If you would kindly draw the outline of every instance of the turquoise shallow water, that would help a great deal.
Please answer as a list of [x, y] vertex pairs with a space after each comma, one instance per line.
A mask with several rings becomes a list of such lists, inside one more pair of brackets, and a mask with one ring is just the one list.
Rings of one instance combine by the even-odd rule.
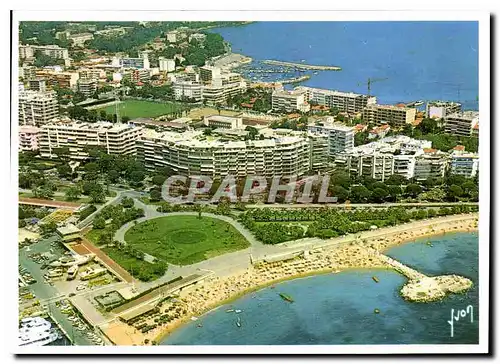
[[[441, 302], [422, 304], [405, 302], [399, 295], [399, 289], [407, 279], [394, 271], [358, 269], [334, 274], [321, 275], [279, 283], [275, 289], [267, 288], [240, 298], [229, 305], [225, 305], [201, 317], [198, 321], [189, 323], [174, 332], [161, 343], [165, 345], [289, 345], [344, 344], [450, 344], [478, 343], [478, 290], [477, 283], [467, 294], [450, 296]], [[422, 239], [388, 250], [387, 254], [429, 275], [460, 274], [478, 282], [478, 235], [469, 233], [453, 233], [442, 236]], [[474, 305], [474, 323], [464, 322], [455, 323], [454, 338], [450, 338], [450, 327], [448, 323], [451, 308], [462, 309], [469, 305]], [[295, 303], [286, 303], [279, 296], [280, 291], [294, 297]], [[226, 312], [230, 307], [242, 310], [239, 314]], [[376, 283], [371, 279], [375, 274], [381, 282]], [[236, 326], [237, 315], [241, 321], [241, 327]], [[429, 240], [433, 243], [432, 248], [425, 243]], [[375, 308], [380, 309], [380, 314], [373, 313]], [[198, 328], [197, 323], [202, 323], [204, 327]]]

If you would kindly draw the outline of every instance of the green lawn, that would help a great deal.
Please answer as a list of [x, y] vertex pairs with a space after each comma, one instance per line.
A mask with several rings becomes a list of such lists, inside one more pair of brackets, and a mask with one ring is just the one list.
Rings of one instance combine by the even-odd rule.
[[200, 220], [197, 216], [167, 216], [146, 221], [130, 228], [125, 235], [126, 242], [135, 248], [172, 264], [181, 265], [193, 264], [218, 255], [243, 249], [249, 246], [248, 241], [231, 225], [223, 221], [203, 216]]
[[[131, 119], [139, 118], [141, 117], [148, 118], [152, 118], [167, 114], [173, 110], [174, 106], [172, 103], [161, 103], [149, 101], [137, 100], [124, 100], [118, 106], [120, 117], [127, 116]], [[111, 105], [97, 110], [105, 110], [109, 114], [115, 114], [115, 105]]]
[[125, 269], [130, 273], [136, 278], [142, 281], [146, 281], [146, 282], [155, 280], [159, 278], [164, 274], [165, 270], [159, 270], [155, 268], [155, 264], [152, 264], [143, 260], [137, 259], [136, 257], [129, 255], [125, 252], [118, 249], [114, 247], [107, 247], [102, 249], [109, 257]]

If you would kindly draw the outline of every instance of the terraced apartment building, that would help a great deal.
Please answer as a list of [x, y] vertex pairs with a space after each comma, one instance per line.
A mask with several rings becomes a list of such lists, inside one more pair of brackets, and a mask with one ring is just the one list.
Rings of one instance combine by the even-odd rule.
[[65, 147], [69, 148], [69, 158], [76, 160], [82, 160], [88, 158], [87, 147], [102, 147], [108, 154], [134, 155], [136, 152], [136, 142], [141, 136], [143, 131], [142, 127], [129, 124], [106, 122], [102, 121], [94, 123], [90, 123], [65, 119], [56, 121], [42, 126], [40, 129], [38, 145], [40, 150], [40, 156], [47, 158], [51, 158], [57, 155], [57, 148]]
[[187, 131], [183, 133], [167, 132], [160, 133], [148, 129], [137, 142], [137, 156], [149, 170], [164, 167], [169, 167], [177, 173], [185, 176], [203, 175], [215, 178], [231, 175], [238, 177], [245, 177], [249, 175], [257, 175], [269, 177], [278, 176], [303, 175], [313, 169], [324, 168], [326, 163], [327, 145], [325, 138], [316, 136], [306, 137], [290, 136], [276, 137], [262, 140], [230, 141], [212, 137], [207, 137], [198, 131]]
[[332, 108], [336, 108], [341, 112], [346, 112], [350, 114], [356, 114], [362, 112], [364, 108], [370, 105], [376, 104], [376, 97], [350, 92], [345, 92], [301, 86], [295, 88], [295, 90], [304, 92], [306, 101], [313, 101], [319, 105], [323, 105]]
[[363, 121], [367, 123], [372, 123], [377, 125], [388, 124], [393, 128], [399, 129], [404, 128], [406, 124], [411, 124], [415, 121], [416, 115], [416, 109], [408, 107], [389, 105], [369, 104], [363, 109], [362, 116]]

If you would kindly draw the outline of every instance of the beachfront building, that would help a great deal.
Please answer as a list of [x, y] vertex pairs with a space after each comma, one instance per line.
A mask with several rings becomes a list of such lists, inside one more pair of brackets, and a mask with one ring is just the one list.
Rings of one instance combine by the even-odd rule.
[[[277, 137], [262, 140], [230, 141], [212, 137], [206, 138], [201, 131], [187, 131], [183, 133], [167, 132], [159, 133], [148, 129], [144, 135], [137, 143], [137, 157], [150, 170], [167, 166], [177, 173], [188, 176], [193, 175], [203, 175], [215, 178], [231, 175], [239, 177], [245, 177], [249, 175], [257, 175], [269, 177], [278, 176], [303, 175], [314, 168], [325, 168], [321, 161], [325, 154], [321, 149], [321, 144], [316, 137], [311, 139], [306, 137], [292, 136]], [[326, 145], [323, 138], [322, 145]]]
[[453, 135], [460, 136], [471, 136], [475, 127], [479, 124], [479, 112], [475, 111], [466, 111], [450, 114], [445, 117], [445, 132]]
[[417, 180], [421, 181], [425, 180], [429, 178], [440, 178], [444, 177], [449, 161], [449, 155], [445, 153], [432, 148], [423, 148], [423, 153], [419, 153], [416, 157], [414, 176], [413, 177]]
[[159, 57], [158, 60], [159, 66], [159, 70], [162, 72], [170, 72], [175, 71], [175, 60], [171, 59], [168, 59], [164, 57]]
[[19, 151], [33, 151], [38, 149], [38, 139], [40, 130], [36, 126], [30, 125], [21, 125], [19, 128]]
[[346, 168], [349, 172], [358, 176], [368, 176], [378, 180], [383, 181], [393, 174], [397, 174], [409, 179], [417, 176], [417, 174], [427, 174], [434, 173], [435, 169], [431, 162], [431, 158], [423, 159], [420, 163], [420, 169], [417, 169], [418, 157], [424, 154], [426, 149], [430, 148], [432, 142], [424, 140], [416, 140], [406, 136], [399, 135], [397, 136], [384, 138], [378, 141], [355, 147], [348, 151], [335, 155], [335, 161], [336, 165]]
[[461, 104], [456, 102], [442, 101], [432, 101], [427, 103], [426, 108], [426, 116], [429, 118], [442, 119], [449, 115], [454, 113], [461, 112], [462, 106]]
[[59, 115], [59, 108], [56, 91], [23, 91], [19, 93], [19, 125], [35, 125], [37, 126], [45, 124], [55, 117]]
[[393, 128], [402, 128], [408, 124], [413, 124], [416, 116], [416, 109], [402, 106], [401, 106], [371, 104], [365, 107], [362, 112], [362, 118], [365, 122], [379, 125], [384, 124], [389, 124]]
[[323, 135], [328, 138], [328, 155], [333, 158], [336, 154], [344, 152], [349, 150], [354, 147], [354, 128], [346, 126], [342, 124], [337, 123], [333, 123], [333, 118], [331, 118], [318, 125], [309, 125], [307, 130], [313, 133]]
[[67, 120], [58, 120], [42, 126], [40, 130], [39, 143], [40, 153], [42, 157], [51, 158], [56, 155], [56, 148], [64, 147], [68, 147], [72, 159], [80, 160], [88, 158], [86, 147], [103, 147], [108, 154], [135, 155], [136, 151], [136, 141], [142, 134], [143, 128], [138, 126], [127, 124], [106, 122], [102, 121], [94, 123]]
[[329, 108], [336, 108], [341, 112], [346, 112], [350, 114], [356, 114], [361, 112], [368, 105], [376, 104], [376, 97], [348, 92], [343, 92], [334, 90], [330, 90], [301, 86], [300, 86], [295, 88], [295, 90], [304, 92], [306, 97], [306, 101], [312, 101], [320, 105], [326, 106]]
[[476, 176], [478, 172], [479, 166], [479, 155], [476, 153], [472, 153], [466, 152], [464, 146], [456, 146], [450, 156], [450, 173], [453, 174], [461, 175], [467, 178], [472, 178]]
[[310, 104], [306, 103], [306, 99], [305, 92], [301, 90], [297, 90], [289, 91], [281, 89], [273, 91], [272, 96], [272, 109], [278, 111], [283, 111], [288, 112], [297, 111], [307, 112], [310, 108]]
[[243, 118], [240, 116], [233, 116], [212, 115], [204, 117], [204, 125], [215, 128], [232, 129], [243, 129]]

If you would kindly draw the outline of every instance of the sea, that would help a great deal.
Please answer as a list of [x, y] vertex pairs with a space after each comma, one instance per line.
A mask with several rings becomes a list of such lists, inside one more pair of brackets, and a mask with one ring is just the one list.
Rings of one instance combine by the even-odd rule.
[[[334, 274], [326, 274], [287, 281], [247, 295], [229, 304], [224, 305], [179, 328], [163, 341], [161, 345], [307, 345], [394, 344], [477, 344], [479, 339], [478, 326], [479, 317], [478, 278], [478, 233], [450, 233], [443, 235], [419, 239], [388, 250], [386, 254], [428, 275], [458, 274], [471, 279], [475, 285], [465, 294], [450, 295], [441, 301], [430, 303], [413, 303], [403, 300], [399, 292], [407, 279], [393, 270], [373, 269], [353, 269]], [[449, 322], [452, 310], [462, 310], [472, 305], [473, 321], [463, 320], [454, 323], [454, 332], [452, 337]], [[280, 296], [281, 292], [293, 298], [293, 303], [285, 302]], [[231, 309], [241, 310], [240, 314], [226, 311]], [[374, 275], [379, 279], [378, 283], [373, 280]], [[241, 327], [235, 324], [239, 320]]]
[[[367, 78], [375, 79], [371, 86], [371, 94], [377, 97], [380, 104], [410, 103], [416, 101], [445, 100], [462, 102], [464, 109], [478, 110], [478, 22], [448, 21], [340, 22], [305, 22], [256, 22], [245, 26], [211, 29], [223, 36], [231, 45], [232, 51], [252, 57], [254, 61], [239, 70], [254, 81], [272, 81], [309, 74], [311, 78], [301, 84], [307, 86], [367, 94]], [[330, 65], [342, 67], [342, 71], [294, 72], [274, 74], [250, 71], [265, 69], [277, 70], [277, 66], [265, 66], [261, 61], [268, 59], [317, 65]]]

